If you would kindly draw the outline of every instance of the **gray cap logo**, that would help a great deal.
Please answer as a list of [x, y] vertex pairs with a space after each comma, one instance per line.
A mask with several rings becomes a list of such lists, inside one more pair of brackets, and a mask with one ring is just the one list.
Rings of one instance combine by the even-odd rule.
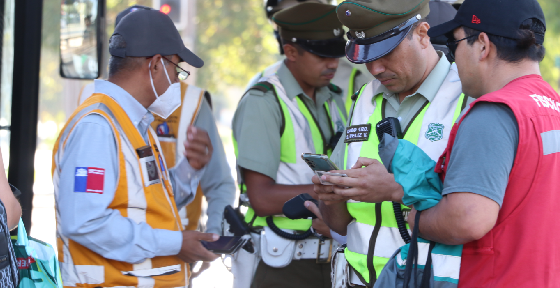
[[365, 32], [363, 31], [359, 32], [361, 31], [356, 31], [355, 33], [358, 38], [364, 39], [365, 37]]
[[341, 33], [340, 29], [337, 28], [333, 30], [334, 35], [338, 37]]

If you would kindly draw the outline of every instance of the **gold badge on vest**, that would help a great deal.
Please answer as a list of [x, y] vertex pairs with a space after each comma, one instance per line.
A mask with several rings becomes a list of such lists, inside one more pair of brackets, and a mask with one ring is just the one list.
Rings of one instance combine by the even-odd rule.
[[353, 125], [346, 128], [346, 134], [345, 138], [344, 143], [358, 142], [367, 141], [369, 138], [371, 130], [371, 124], [369, 123], [367, 124], [357, 125]]
[[150, 146], [145, 146], [137, 149], [137, 152], [140, 159], [145, 186], [147, 187], [154, 184], [160, 183], [160, 180], [158, 171], [158, 167], [152, 150]]

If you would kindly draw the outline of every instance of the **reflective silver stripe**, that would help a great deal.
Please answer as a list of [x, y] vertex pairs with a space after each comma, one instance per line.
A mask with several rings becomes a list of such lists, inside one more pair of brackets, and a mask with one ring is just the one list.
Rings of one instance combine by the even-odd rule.
[[432, 258], [434, 269], [434, 276], [439, 277], [447, 277], [455, 279], [459, 279], [460, 268], [461, 264], [461, 257], [448, 255], [438, 254], [432, 254]]
[[[361, 254], [367, 255], [370, 237], [373, 231], [374, 226], [354, 221], [348, 225], [347, 232], [347, 246], [350, 251]], [[379, 234], [377, 238], [374, 252], [374, 256], [380, 257], [389, 258], [394, 254], [396, 250], [405, 244], [400, 235], [398, 228], [388, 227], [384, 227], [382, 226], [379, 231]]]
[[127, 271], [123, 271], [122, 273], [123, 275], [139, 277], [149, 277], [156, 276], [173, 274], [181, 271], [181, 265], [177, 264], [177, 265], [168, 266], [164, 267], [148, 269], [143, 270]]
[[[461, 262], [461, 257], [449, 255], [437, 254], [432, 253], [432, 262], [434, 274], [435, 277], [442, 277], [455, 279], [459, 279], [460, 268]], [[426, 265], [427, 259], [429, 248], [429, 243], [418, 242], [418, 265]], [[396, 256], [397, 263], [402, 266], [406, 265], [406, 262], [401, 259], [401, 253]]]
[[278, 169], [276, 182], [279, 184], [290, 185], [297, 185], [312, 184], [311, 179], [315, 174], [308, 166], [300, 156], [303, 153], [321, 153], [315, 151], [315, 148], [310, 128], [306, 118], [299, 109], [296, 98], [290, 99], [287, 95], [277, 75], [273, 74], [272, 76], [260, 78], [260, 81], [266, 81], [273, 85], [279, 100], [283, 102], [286, 106], [291, 119], [295, 138], [299, 140], [295, 142], [296, 158], [296, 163], [289, 163], [281, 162]]
[[560, 152], [560, 130], [553, 130], [541, 133], [542, 142], [543, 148], [543, 155], [547, 155]]
[[[186, 131], [188, 127], [192, 124], [191, 121], [195, 113], [198, 113], [197, 109], [200, 107], [200, 103], [203, 97], [202, 89], [193, 85], [188, 85], [187, 89], [183, 98], [182, 103], [189, 103], [181, 106], [181, 114], [178, 127], [178, 131]], [[177, 136], [176, 143], [180, 144], [176, 146], [175, 163], [179, 163], [184, 156], [185, 149], [183, 144], [186, 139], [186, 133], [180, 132]]]

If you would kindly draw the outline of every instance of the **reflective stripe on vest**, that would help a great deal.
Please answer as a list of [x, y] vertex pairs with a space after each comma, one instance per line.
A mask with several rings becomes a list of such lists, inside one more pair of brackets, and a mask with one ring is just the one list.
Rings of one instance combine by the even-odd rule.
[[[153, 130], [149, 128], [148, 138], [153, 148], [154, 144], [158, 149], [152, 149], [160, 174], [160, 182], [146, 187], [141, 166], [136, 149], [147, 145], [144, 140], [123, 109], [111, 97], [101, 94], [94, 94], [83, 103], [69, 119], [57, 141], [53, 153], [53, 180], [55, 192], [55, 198], [59, 197], [60, 164], [63, 158], [66, 142], [78, 122], [87, 115], [95, 114], [105, 118], [112, 127], [118, 151], [119, 162], [118, 179], [114, 198], [107, 208], [119, 211], [121, 215], [137, 223], [146, 223], [155, 229], [182, 231], [169, 178], [168, 171], [164, 158], [160, 156], [161, 147]], [[173, 287], [185, 286], [186, 267], [184, 262], [175, 256], [161, 256], [148, 259], [141, 263], [133, 264], [107, 259], [62, 235], [60, 226], [65, 225], [58, 218], [57, 229], [57, 237], [60, 267], [65, 286], [94, 287], [131, 286], [154, 287], [168, 286]], [[143, 277], [131, 277], [131, 275], [140, 275]]]
[[[198, 87], [181, 82], [181, 91], [182, 105], [177, 109], [166, 119], [164, 119], [154, 114], [154, 120], [151, 125], [153, 129], [157, 131], [159, 141], [162, 147], [162, 151], [164, 155], [169, 167], [173, 167], [181, 160], [185, 157], [184, 154], [185, 149], [183, 144], [186, 139], [186, 132], [189, 126], [193, 124], [197, 117], [201, 108], [205, 91]], [[199, 184], [194, 199], [185, 207], [179, 207], [179, 214], [181, 218], [181, 222], [186, 230], [196, 230], [200, 219], [203, 193]]]
[[[355, 220], [348, 226], [347, 239], [348, 243], [345, 255], [348, 262], [366, 282], [370, 282], [367, 264], [367, 255], [371, 236], [376, 222], [376, 218], [374, 213], [376, 205], [381, 205], [381, 226], [376, 239], [373, 257], [373, 265], [377, 277], [391, 256], [399, 247], [405, 244], [398, 230], [391, 201], [376, 204], [348, 201], [347, 206], [349, 212]], [[453, 124], [459, 115], [466, 99], [461, 90], [462, 90], [455, 64], [452, 65], [448, 74], [431, 103], [426, 102], [414, 119], [410, 121], [409, 126], [403, 128], [404, 138], [423, 149], [432, 159], [437, 160], [445, 148]], [[363, 87], [360, 91], [352, 112], [351, 125], [370, 123], [374, 130], [377, 123], [382, 120], [385, 101], [381, 94], [374, 95], [380, 84], [374, 80]], [[353, 142], [346, 145], [346, 151], [344, 161], [345, 168], [350, 169], [356, 162], [359, 157], [367, 157], [381, 161], [377, 153], [379, 142], [374, 131], [366, 142]]]
[[[328, 154], [327, 147], [328, 139], [324, 139], [324, 136], [315, 118], [309, 110], [307, 106], [299, 96], [290, 99], [287, 95], [277, 75], [263, 78], [260, 81], [265, 81], [273, 85], [279, 103], [285, 120], [284, 131], [281, 137], [281, 147], [280, 164], [277, 173], [276, 183], [284, 185], [303, 185], [312, 184], [311, 179], [314, 173], [300, 156], [303, 153], [309, 153]], [[343, 111], [337, 105], [334, 100], [328, 100], [324, 106], [329, 116], [331, 124], [333, 135], [337, 132], [343, 132], [345, 119]], [[309, 229], [311, 225], [311, 220], [305, 219], [292, 220], [282, 216], [274, 216], [273, 221], [279, 228], [304, 231]], [[256, 217], [253, 209], [249, 208], [245, 217], [246, 222], [254, 226], [267, 226], [266, 221], [266, 217]], [[237, 144], [234, 138], [236, 155], [237, 157]], [[336, 109], [336, 113], [331, 112]]]

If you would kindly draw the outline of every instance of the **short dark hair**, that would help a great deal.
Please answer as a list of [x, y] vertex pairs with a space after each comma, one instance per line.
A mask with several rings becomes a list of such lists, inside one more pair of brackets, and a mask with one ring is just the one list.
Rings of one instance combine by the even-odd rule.
[[[536, 34], [544, 35], [546, 29], [543, 23], [539, 19], [526, 19], [520, 26], [518, 32], [517, 30], [518, 39], [512, 39], [487, 33], [489, 40], [497, 47], [497, 55], [500, 60], [512, 63], [517, 63], [525, 59], [541, 62], [545, 55], [545, 47], [537, 42], [535, 33]], [[464, 26], [462, 27], [467, 37], [473, 36], [481, 32]], [[477, 37], [472, 37], [466, 40], [470, 46], [476, 41]]]
[[[138, 68], [141, 64], [139, 60], [142, 57], [120, 57], [112, 55], [109, 60], [109, 77], [112, 77], [123, 71], [129, 71]], [[126, 48], [126, 42], [124, 38], [120, 35], [116, 34], [111, 37], [109, 43], [109, 48]]]
[[414, 23], [406, 36], [406, 37], [408, 40], [412, 40], [413, 36], [413, 31], [422, 23], [427, 23], [427, 18], [423, 18]]
[[303, 55], [305, 51], [300, 45], [291, 41], [286, 39], [282, 39], [282, 46], [287, 44], [291, 45], [297, 49], [299, 55]]

